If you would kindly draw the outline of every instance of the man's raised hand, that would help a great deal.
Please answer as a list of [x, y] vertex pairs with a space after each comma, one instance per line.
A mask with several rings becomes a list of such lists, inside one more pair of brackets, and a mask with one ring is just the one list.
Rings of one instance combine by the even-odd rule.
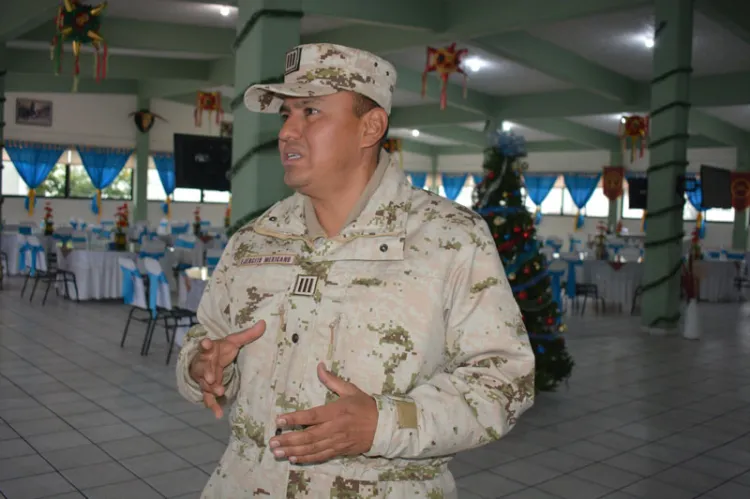
[[239, 352], [240, 348], [255, 341], [264, 334], [266, 323], [261, 320], [247, 330], [229, 335], [224, 338], [216, 340], [205, 338], [201, 340], [198, 353], [191, 362], [189, 372], [191, 377], [200, 387], [203, 393], [204, 405], [212, 410], [217, 418], [222, 418], [223, 410], [216, 398], [224, 395], [225, 389], [222, 383], [224, 369], [235, 360]]

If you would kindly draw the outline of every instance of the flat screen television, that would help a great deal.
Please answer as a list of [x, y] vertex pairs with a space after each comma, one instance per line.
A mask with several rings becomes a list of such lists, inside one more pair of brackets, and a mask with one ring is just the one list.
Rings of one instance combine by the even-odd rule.
[[731, 171], [726, 169], [705, 165], [701, 165], [700, 171], [702, 203], [703, 208], [707, 209], [716, 208], [727, 209], [732, 208], [731, 197]]
[[632, 177], [627, 179], [628, 185], [628, 189], [629, 209], [647, 209], [647, 203], [648, 181], [647, 177]]
[[230, 191], [230, 181], [227, 175], [231, 167], [232, 155], [232, 142], [231, 138], [182, 134], [174, 134], [175, 184], [177, 188], [187, 188], [220, 191]]

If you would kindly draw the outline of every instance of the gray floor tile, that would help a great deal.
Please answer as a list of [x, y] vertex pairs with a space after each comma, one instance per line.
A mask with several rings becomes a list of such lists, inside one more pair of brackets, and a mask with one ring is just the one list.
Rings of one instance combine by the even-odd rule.
[[173, 431], [154, 433], [150, 435], [153, 439], [169, 449], [175, 449], [184, 447], [188, 447], [200, 444], [215, 443], [215, 440], [210, 436], [196, 429], [188, 428], [188, 429]]
[[593, 461], [599, 461], [607, 459], [620, 453], [621, 452], [594, 443], [587, 440], [579, 440], [579, 441], [559, 447], [559, 450], [565, 453], [575, 455]]
[[11, 424], [21, 422], [25, 422], [29, 421], [54, 418], [55, 414], [45, 407], [41, 406], [27, 409], [15, 409], [3, 411], [0, 415], [6, 422]]
[[662, 471], [670, 467], [668, 463], [630, 453], [624, 453], [603, 461], [603, 463], [611, 466], [638, 474], [645, 477], [653, 475]]
[[164, 497], [143, 481], [136, 480], [83, 490], [88, 499], [160, 499]]
[[27, 437], [69, 430], [72, 428], [64, 420], [55, 417], [55, 418], [33, 420], [29, 421], [21, 421], [10, 424], [16, 432], [23, 437]]
[[575, 471], [570, 474], [585, 480], [599, 484], [612, 489], [620, 489], [642, 479], [640, 475], [620, 469], [615, 467], [600, 463], [595, 463], [583, 468]]
[[85, 496], [78, 492], [70, 492], [68, 493], [67, 493], [45, 497], [45, 499], [87, 499]]
[[[529, 488], [513, 493], [503, 497], [503, 499], [559, 499], [559, 496], [555, 496], [539, 489], [535, 488]], [[459, 499], [463, 499], [463, 494], [459, 494]]]
[[221, 443], [213, 441], [211, 442], [194, 446], [178, 448], [173, 450], [174, 453], [186, 460], [195, 465], [199, 465], [218, 462], [219, 460], [226, 450], [227, 446]]
[[116, 459], [121, 460], [132, 457], [150, 454], [165, 451], [166, 449], [150, 438], [146, 436], [140, 436], [102, 443], [101, 448]]
[[140, 431], [133, 427], [124, 423], [119, 423], [111, 425], [85, 428], [80, 429], [80, 432], [93, 442], [98, 444], [99, 443], [133, 437], [142, 435]]
[[36, 454], [36, 451], [25, 441], [19, 438], [15, 439], [5, 440], [0, 445], [0, 459], [10, 458], [28, 455], [32, 454]]
[[695, 495], [694, 493], [657, 480], [653, 478], [647, 478], [623, 489], [624, 492], [643, 499], [692, 499]]
[[456, 480], [456, 484], [461, 488], [468, 490], [483, 497], [497, 497], [509, 494], [527, 488], [522, 484], [488, 471], [481, 471], [481, 472]]
[[186, 424], [175, 418], [170, 416], [158, 417], [158, 418], [129, 421], [129, 423], [144, 433], [151, 434], [168, 431], [173, 431], [187, 428]]
[[190, 468], [147, 478], [144, 480], [166, 497], [173, 497], [184, 494], [201, 491], [205, 486], [209, 477], [201, 470], [197, 468]]
[[98, 411], [102, 408], [89, 401], [82, 401], [84, 402], [70, 403], [64, 402], [60, 403], [48, 404], [47, 407], [58, 416], [62, 417]]
[[569, 475], [563, 475], [536, 486], [536, 488], [565, 499], [597, 499], [612, 491], [613, 489]]
[[69, 448], [87, 444], [90, 443], [82, 434], [74, 430], [67, 430], [58, 432], [30, 437], [26, 440], [39, 452]]
[[470, 464], [463, 461], [458, 458], [454, 458], [449, 464], [449, 468], [455, 479], [457, 479], [477, 472], [482, 470], [480, 468]]
[[197, 429], [211, 436], [215, 439], [224, 442], [229, 442], [230, 428], [226, 421], [220, 421], [218, 422], [214, 422], [210, 424], [198, 426]]
[[37, 475], [0, 482], [0, 489], [8, 499], [35, 499], [70, 492], [76, 489], [58, 473], [46, 473], [48, 474]]
[[488, 448], [479, 448], [464, 452], [459, 454], [461, 460], [481, 469], [486, 469], [494, 467], [504, 463], [512, 461], [516, 459], [515, 457], [496, 452]]
[[702, 473], [678, 465], [668, 469], [653, 476], [654, 479], [673, 485], [679, 488], [691, 491], [697, 494], [701, 494], [717, 486], [726, 480]]
[[13, 429], [11, 426], [4, 424], [0, 424], [0, 441], [19, 438], [19, 436]]
[[530, 461], [554, 470], [566, 473], [579, 469], [591, 464], [592, 460], [569, 454], [556, 450], [555, 449], [526, 458]]
[[491, 469], [492, 472], [499, 474], [505, 477], [528, 486], [533, 486], [558, 476], [562, 474], [562, 472], [551, 469], [547, 467], [526, 459], [506, 463]]
[[735, 464], [703, 455], [687, 461], [681, 464], [686, 468], [697, 471], [720, 478], [726, 479], [730, 479], [747, 471], [747, 467]]
[[745, 499], [750, 498], [750, 487], [740, 484], [732, 482], [728, 482], [708, 492], [712, 498], [719, 499]]
[[170, 452], [161, 452], [154, 454], [150, 454], [126, 459], [120, 461], [122, 465], [138, 476], [142, 478], [163, 474], [169, 472], [192, 467], [190, 463]]
[[95, 445], [90, 444], [58, 450], [43, 452], [42, 455], [47, 460], [58, 470], [64, 470], [97, 464], [112, 461], [111, 457], [107, 455], [104, 451]]
[[123, 423], [120, 419], [105, 410], [100, 410], [98, 411], [66, 416], [63, 417], [70, 425], [77, 429], [90, 428], [100, 426], [105, 426]]
[[108, 462], [95, 464], [83, 467], [69, 469], [61, 472], [63, 475], [80, 490], [112, 484], [120, 483], [135, 479], [136, 477], [119, 463], [112, 461]]
[[16, 457], [0, 460], [0, 481], [53, 472], [55, 471], [39, 454], [31, 454], [24, 456]]

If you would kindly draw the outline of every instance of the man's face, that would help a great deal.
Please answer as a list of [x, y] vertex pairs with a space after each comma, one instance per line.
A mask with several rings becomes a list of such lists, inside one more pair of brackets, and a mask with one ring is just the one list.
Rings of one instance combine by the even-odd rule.
[[328, 96], [305, 98], [285, 98], [280, 113], [282, 117], [283, 125], [279, 133], [279, 148], [285, 173], [284, 180], [288, 186], [306, 195], [322, 195], [330, 192], [345, 182], [356, 163], [361, 149], [362, 134], [361, 119], [356, 116], [353, 110], [353, 95], [348, 92], [339, 92]]

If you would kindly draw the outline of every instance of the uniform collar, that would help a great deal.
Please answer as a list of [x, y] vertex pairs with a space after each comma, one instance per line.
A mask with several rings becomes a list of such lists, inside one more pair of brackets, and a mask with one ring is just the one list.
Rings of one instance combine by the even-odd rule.
[[[401, 233], [405, 232], [406, 220], [411, 206], [410, 199], [412, 188], [395, 158], [383, 150], [378, 166], [358, 202], [352, 210], [346, 225], [337, 238], [347, 238], [356, 236]], [[294, 236], [302, 236], [312, 239], [319, 236], [324, 237], [324, 232], [317, 221], [310, 199], [298, 192], [277, 204], [257, 220], [254, 225], [265, 232], [269, 231]]]

